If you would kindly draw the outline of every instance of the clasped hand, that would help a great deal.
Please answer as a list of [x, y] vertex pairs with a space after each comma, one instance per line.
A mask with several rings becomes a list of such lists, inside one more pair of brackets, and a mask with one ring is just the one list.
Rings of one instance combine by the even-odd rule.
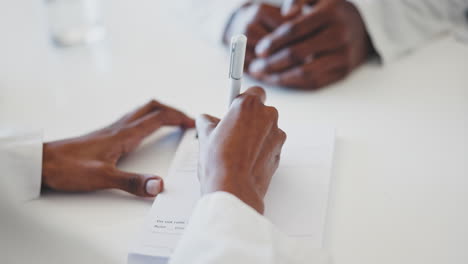
[[[235, 11], [227, 25], [223, 39], [226, 44], [232, 35], [241, 32], [248, 36], [248, 47], [246, 59], [246, 70], [251, 76], [268, 84], [303, 89], [317, 89], [342, 79], [366, 60], [372, 52], [372, 46], [363, 21], [359, 13], [352, 3], [345, 0], [290, 0], [282, 8], [263, 3], [259, 4], [248, 2], [239, 9]], [[303, 12], [303, 6], [307, 7], [309, 11]]]

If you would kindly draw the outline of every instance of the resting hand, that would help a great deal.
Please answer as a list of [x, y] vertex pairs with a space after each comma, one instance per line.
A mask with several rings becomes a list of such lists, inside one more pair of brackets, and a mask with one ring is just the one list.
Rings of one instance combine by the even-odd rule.
[[225, 30], [223, 37], [223, 41], [227, 46], [230, 42], [230, 38], [236, 34], [242, 34], [246, 35], [248, 39], [245, 62], [245, 68], [248, 69], [249, 64], [255, 57], [255, 46], [263, 37], [270, 33], [282, 23], [284, 19], [280, 13], [280, 8], [267, 4], [257, 4], [250, 2], [248, 2], [234, 12], [227, 24]]
[[[367, 59], [372, 50], [371, 43], [366, 31], [364, 23], [359, 13], [352, 4], [344, 0], [292, 0], [289, 5], [283, 7], [282, 12], [288, 20], [258, 42], [255, 49], [257, 58], [250, 64], [249, 71], [252, 76], [269, 84], [304, 89], [316, 89], [337, 81], [343, 78]], [[302, 4], [310, 4], [311, 11], [302, 15]]]
[[80, 137], [46, 143], [44, 144], [42, 178], [43, 186], [54, 190], [78, 192], [91, 191], [110, 188], [118, 188], [141, 197], [153, 197], [163, 190], [163, 183], [161, 178], [157, 176], [131, 173], [118, 170], [116, 165], [121, 157], [135, 149], [144, 138], [163, 126], [194, 127], [194, 121], [179, 111], [152, 100], [151, 102], [128, 114], [113, 124], [102, 129]]
[[265, 93], [262, 88], [252, 87], [234, 100], [227, 115], [221, 120], [210, 116], [204, 115], [197, 119], [197, 129], [199, 137], [200, 150], [199, 177], [203, 194], [219, 191], [225, 191], [233, 194], [252, 207], [260, 213], [264, 211], [263, 199], [267, 191], [272, 176], [278, 167], [281, 150], [287, 136], [277, 125], [278, 113], [275, 108], [264, 105]]

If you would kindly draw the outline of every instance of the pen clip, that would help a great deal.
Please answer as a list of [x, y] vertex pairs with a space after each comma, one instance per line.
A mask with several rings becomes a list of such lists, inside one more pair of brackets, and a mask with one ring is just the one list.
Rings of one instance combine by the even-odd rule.
[[229, 78], [232, 78], [232, 72], [234, 68], [234, 64], [235, 62], [234, 57], [235, 59], [236, 44], [238, 43], [234, 42], [231, 44], [230, 59], [229, 74]]

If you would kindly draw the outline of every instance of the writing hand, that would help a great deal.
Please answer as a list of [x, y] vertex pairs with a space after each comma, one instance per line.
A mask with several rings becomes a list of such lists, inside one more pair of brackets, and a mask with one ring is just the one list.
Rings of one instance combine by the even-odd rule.
[[252, 87], [234, 100], [226, 116], [221, 120], [212, 116], [204, 115], [198, 118], [196, 122], [200, 146], [199, 177], [203, 194], [219, 191], [225, 191], [233, 194], [252, 207], [260, 213], [264, 211], [263, 199], [267, 191], [271, 179], [279, 164], [281, 150], [287, 136], [278, 126], [278, 111], [273, 107], [265, 106], [265, 91], [259, 87]]

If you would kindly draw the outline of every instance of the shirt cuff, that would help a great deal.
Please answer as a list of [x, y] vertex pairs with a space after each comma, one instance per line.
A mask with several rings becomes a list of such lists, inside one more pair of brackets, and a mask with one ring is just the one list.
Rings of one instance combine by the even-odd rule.
[[34, 199], [40, 196], [42, 172], [42, 156], [43, 146], [42, 131], [21, 131], [9, 129], [0, 129], [0, 168], [1, 174], [0, 179], [8, 192], [10, 197], [14, 200], [19, 201], [25, 201]]
[[449, 4], [444, 1], [414, 1], [414, 2], [399, 0], [347, 0], [353, 3], [360, 13], [375, 49], [384, 63], [389, 62], [418, 48], [425, 45], [435, 39], [451, 33], [461, 25], [466, 28], [466, 21], [461, 15], [467, 7], [466, 0], [456, 1]]

